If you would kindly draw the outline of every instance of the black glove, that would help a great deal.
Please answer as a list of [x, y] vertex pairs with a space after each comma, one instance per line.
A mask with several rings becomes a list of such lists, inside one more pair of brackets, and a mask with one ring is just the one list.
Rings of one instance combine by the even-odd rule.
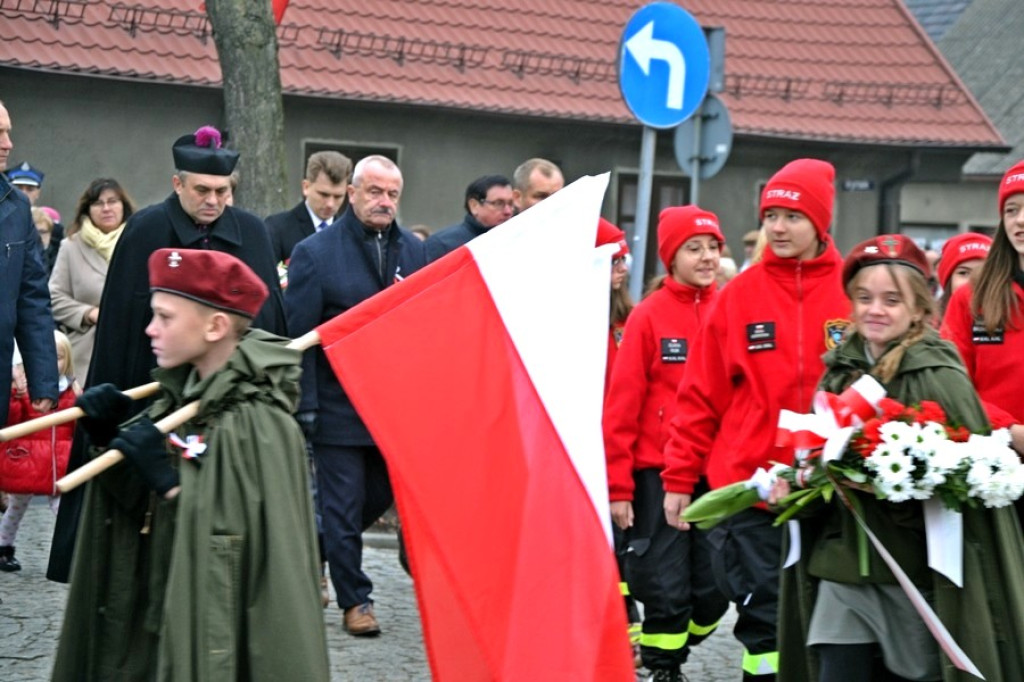
[[109, 447], [120, 451], [136, 466], [147, 486], [162, 496], [179, 483], [178, 473], [172, 465], [166, 444], [167, 436], [158, 430], [149, 418], [143, 417], [124, 430], [123, 428], [114, 439], [110, 441]]
[[301, 411], [295, 414], [295, 418], [298, 423], [307, 442], [311, 443], [312, 439], [316, 432], [318, 423], [316, 410]]
[[86, 416], [79, 419], [79, 423], [88, 435], [92, 443], [99, 447], [107, 447], [109, 443], [117, 434], [119, 424], [128, 418], [134, 401], [109, 382], [88, 389], [77, 398], [75, 406], [83, 410]]

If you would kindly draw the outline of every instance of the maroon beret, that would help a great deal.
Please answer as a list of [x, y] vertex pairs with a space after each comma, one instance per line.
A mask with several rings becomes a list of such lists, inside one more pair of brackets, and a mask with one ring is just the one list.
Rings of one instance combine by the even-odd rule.
[[924, 252], [909, 238], [901, 234], [887, 234], [874, 237], [862, 242], [853, 248], [845, 260], [843, 270], [843, 286], [846, 287], [857, 272], [866, 266], [881, 264], [900, 264], [909, 266], [919, 271], [927, 279], [930, 274], [930, 269]]
[[151, 291], [161, 291], [178, 295], [217, 309], [251, 318], [255, 317], [269, 294], [266, 284], [244, 263], [232, 255], [220, 251], [164, 248], [152, 253], [148, 262]]

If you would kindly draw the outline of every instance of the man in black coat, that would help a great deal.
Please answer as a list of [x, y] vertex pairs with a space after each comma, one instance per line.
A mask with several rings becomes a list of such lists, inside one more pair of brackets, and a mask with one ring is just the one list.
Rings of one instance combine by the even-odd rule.
[[492, 228], [510, 219], [514, 214], [513, 189], [509, 180], [502, 175], [487, 175], [474, 180], [466, 189], [464, 205], [466, 214], [462, 222], [443, 229], [432, 235], [425, 242], [428, 260], [432, 262]]
[[[138, 211], [130, 217], [112, 255], [102, 297], [87, 387], [109, 382], [123, 390], [152, 381], [150, 371], [157, 366], [145, 330], [151, 318], [148, 261], [150, 254], [161, 248], [213, 249], [231, 254], [246, 263], [267, 285], [271, 292], [252, 325], [282, 336], [286, 331], [283, 301], [267, 229], [260, 218], [228, 205], [231, 189], [230, 176], [238, 160], [238, 153], [221, 147], [221, 133], [206, 125], [192, 134], [179, 138], [171, 148], [177, 171], [172, 178], [174, 192], [163, 202]], [[61, 582], [67, 582], [82, 494], [81, 488], [63, 496], [54, 533], [47, 578]], [[69, 461], [69, 471], [84, 463], [89, 444], [81, 428], [75, 436]], [[147, 401], [137, 401], [133, 413], [145, 408]]]
[[310, 156], [307, 162], [305, 177], [302, 182], [302, 192], [304, 199], [292, 209], [269, 216], [266, 220], [274, 252], [275, 263], [287, 263], [296, 244], [300, 241], [333, 223], [343, 206], [352, 169], [352, 163], [346, 156], [334, 151], [321, 151]]
[[[353, 636], [372, 636], [381, 632], [372, 608], [372, 583], [361, 567], [362, 549], [361, 533], [392, 505], [393, 497], [385, 463], [371, 436], [331, 368], [321, 348], [307, 350], [303, 363], [302, 394], [298, 416], [316, 415], [316, 425], [311, 430], [327, 558], [339, 605], [343, 610], [343, 628]], [[289, 268], [289, 283], [285, 295], [289, 333], [298, 336], [353, 307], [426, 264], [423, 242], [394, 222], [403, 182], [399, 167], [384, 156], [369, 156], [357, 163], [348, 190], [349, 208], [329, 227], [300, 242], [293, 251]]]

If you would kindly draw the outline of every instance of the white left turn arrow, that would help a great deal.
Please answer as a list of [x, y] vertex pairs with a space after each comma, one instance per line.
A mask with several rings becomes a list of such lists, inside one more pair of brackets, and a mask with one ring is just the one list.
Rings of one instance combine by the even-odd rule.
[[654, 59], [667, 62], [669, 69], [666, 108], [681, 110], [683, 106], [683, 99], [686, 71], [686, 65], [681, 51], [673, 42], [653, 38], [654, 22], [653, 19], [625, 42], [625, 47], [641, 68], [645, 75], [649, 75], [651, 63]]

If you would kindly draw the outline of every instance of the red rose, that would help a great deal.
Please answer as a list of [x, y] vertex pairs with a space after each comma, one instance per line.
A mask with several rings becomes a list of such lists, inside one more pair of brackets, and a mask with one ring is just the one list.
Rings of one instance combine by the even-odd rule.
[[945, 425], [946, 432], [950, 440], [957, 442], [968, 442], [971, 433], [967, 428], [960, 426]]
[[941, 406], [937, 403], [933, 401], [921, 401], [919, 408], [919, 413], [924, 421], [929, 421], [941, 424], [945, 424], [947, 420], [947, 416]]
[[899, 420], [904, 414], [906, 409], [904, 405], [895, 400], [888, 398], [884, 398], [879, 401], [878, 406], [883, 418], [887, 421]]

